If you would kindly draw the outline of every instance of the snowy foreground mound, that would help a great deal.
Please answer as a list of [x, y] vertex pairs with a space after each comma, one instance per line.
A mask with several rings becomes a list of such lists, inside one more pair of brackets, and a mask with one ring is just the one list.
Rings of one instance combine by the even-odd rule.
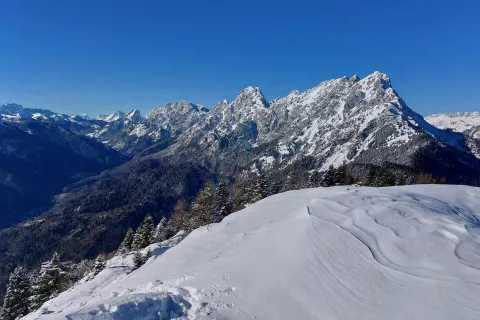
[[384, 188], [344, 187], [309, 189], [284, 193], [270, 197], [228, 217], [222, 223], [197, 229], [176, 246], [175, 240], [165, 242], [155, 250], [156, 255], [139, 269], [127, 274], [130, 257], [112, 259], [105, 270], [92, 280], [77, 286], [44, 305], [50, 313], [28, 315], [29, 319], [313, 319], [480, 319], [480, 189], [464, 186], [418, 185], [414, 186]]

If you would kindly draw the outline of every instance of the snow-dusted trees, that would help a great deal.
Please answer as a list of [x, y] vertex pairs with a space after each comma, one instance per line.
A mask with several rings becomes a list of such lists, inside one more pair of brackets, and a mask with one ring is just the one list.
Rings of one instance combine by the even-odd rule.
[[22, 267], [17, 267], [10, 275], [4, 299], [3, 309], [0, 315], [0, 319], [5, 320], [14, 320], [19, 318], [25, 315], [29, 312], [29, 307], [28, 300], [30, 296], [30, 283], [28, 278]]
[[105, 269], [105, 264], [104, 259], [100, 256], [98, 256], [95, 260], [93, 270], [93, 274], [96, 275], [100, 273], [101, 271]]
[[396, 181], [396, 179], [395, 175], [391, 172], [387, 170], [377, 166], [370, 166], [365, 184], [369, 186], [379, 187], [390, 186], [395, 185]]
[[177, 201], [173, 209], [172, 215], [168, 223], [169, 236], [178, 232], [181, 230], [185, 230], [187, 226], [186, 207], [185, 202], [186, 201], [182, 199], [178, 201]]
[[234, 196], [234, 198], [235, 210], [239, 210], [243, 209], [250, 204], [251, 200], [252, 191], [252, 187], [251, 183], [247, 182], [243, 182], [242, 184], [235, 186], [237, 187], [233, 190]]
[[129, 252], [132, 250], [132, 246], [134, 238], [134, 233], [132, 228], [130, 228], [127, 232], [124, 239], [120, 245], [118, 249], [118, 253], [120, 254], [124, 254]]
[[351, 176], [347, 173], [346, 167], [343, 165], [335, 169], [333, 166], [330, 166], [328, 170], [324, 173], [321, 185], [327, 187], [331, 186], [349, 184], [353, 182], [353, 180]]
[[214, 194], [213, 184], [210, 182], [208, 182], [204, 189], [199, 192], [193, 203], [191, 207], [191, 211], [189, 223], [189, 229], [193, 230], [201, 226], [208, 224], [212, 222], [212, 209]]
[[250, 202], [254, 203], [268, 196], [268, 186], [266, 182], [265, 176], [262, 173], [256, 180], [254, 186], [252, 190], [252, 194]]
[[168, 223], [165, 217], [162, 217], [161, 221], [158, 224], [155, 229], [154, 236], [154, 241], [157, 242], [161, 242], [166, 240], [169, 236], [169, 228]]
[[154, 231], [155, 229], [151, 215], [147, 215], [144, 220], [143, 222], [136, 231], [134, 237], [132, 244], [132, 249], [137, 250], [143, 249], [149, 245], [153, 242]]
[[232, 211], [232, 202], [228, 191], [224, 183], [223, 179], [221, 179], [219, 184], [217, 188], [213, 199], [212, 210], [212, 222], [215, 223], [222, 221], [223, 218], [229, 215]]
[[321, 178], [320, 173], [316, 170], [310, 174], [308, 181], [308, 187], [313, 188], [319, 187], [321, 182]]
[[305, 187], [306, 185], [306, 179], [305, 179], [303, 170], [294, 167], [292, 168], [291, 168], [289, 173], [284, 182], [282, 187], [282, 191], [287, 191], [300, 189]]
[[322, 185], [325, 187], [327, 187], [335, 185], [336, 179], [336, 174], [335, 170], [333, 166], [330, 166], [326, 172], [324, 173], [322, 181]]
[[51, 260], [44, 263], [42, 265], [38, 276], [33, 287], [33, 294], [31, 297], [31, 305], [33, 310], [38, 309], [43, 303], [56, 295], [64, 289], [65, 283], [68, 277], [61, 262], [57, 253], [55, 252], [53, 255]]
[[145, 261], [145, 260], [143, 256], [140, 252], [141, 251], [137, 251], [134, 256], [133, 259], [133, 270], [137, 269], [143, 265]]

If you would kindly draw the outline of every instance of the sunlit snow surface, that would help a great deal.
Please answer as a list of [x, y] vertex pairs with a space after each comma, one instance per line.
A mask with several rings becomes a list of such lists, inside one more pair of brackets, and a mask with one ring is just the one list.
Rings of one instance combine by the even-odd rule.
[[219, 319], [480, 319], [480, 189], [466, 186], [419, 185], [406, 187], [372, 188], [350, 186], [299, 190], [272, 196], [228, 217], [221, 223], [196, 230], [174, 247], [181, 238], [165, 243], [155, 251], [157, 255], [136, 271], [126, 274], [131, 257], [113, 259], [95, 279], [79, 285], [43, 305], [50, 312], [39, 317], [38, 313], [30, 315], [29, 319]]
[[480, 112], [456, 112], [452, 113], [446, 113], [434, 114], [424, 118], [428, 121], [428, 122], [437, 127], [443, 129], [451, 129], [457, 132], [464, 132], [475, 127], [480, 126]]

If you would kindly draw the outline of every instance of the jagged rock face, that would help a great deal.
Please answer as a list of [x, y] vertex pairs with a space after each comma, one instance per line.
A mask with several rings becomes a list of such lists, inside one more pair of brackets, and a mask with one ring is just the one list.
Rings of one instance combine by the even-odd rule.
[[165, 148], [163, 144], [174, 138], [197, 123], [205, 119], [207, 109], [184, 101], [179, 101], [181, 102], [168, 104], [161, 108], [152, 111], [143, 119], [138, 110], [132, 110], [123, 118], [111, 122], [106, 126], [89, 135], [112, 147], [127, 155], [135, 155], [144, 152], [151, 147], [157, 145], [160, 149]]
[[468, 146], [473, 154], [480, 159], [480, 112], [457, 112], [453, 113], [443, 113], [431, 115], [425, 118], [427, 121], [438, 128], [451, 130], [455, 132], [459, 132], [464, 134]]
[[454, 149], [465, 163], [471, 162], [464, 153], [468, 150], [461, 134], [439, 130], [426, 122], [421, 116], [411, 110], [395, 92], [387, 75], [377, 71], [363, 79], [355, 76], [325, 81], [313, 88], [304, 92], [293, 91], [286, 97], [267, 102], [259, 88], [251, 87], [242, 90], [233, 102], [221, 101], [210, 110], [182, 101], [152, 111], [143, 119], [127, 120], [128, 117], [114, 121], [90, 134], [104, 143], [128, 155], [142, 155], [158, 153], [157, 157], [187, 157], [215, 164], [229, 163], [228, 167], [252, 166], [257, 170], [267, 170], [277, 165], [285, 166], [308, 156], [316, 158], [316, 166], [321, 169], [353, 162], [378, 164], [387, 163], [414, 166], [419, 149], [441, 146], [441, 148]]
[[237, 98], [231, 103], [225, 100], [216, 105], [208, 114], [205, 120], [198, 123], [176, 139], [178, 141], [156, 155], [160, 157], [169, 157], [177, 161], [182, 155], [197, 159], [197, 161], [213, 163], [228, 171], [234, 168], [245, 167], [265, 172], [276, 165], [284, 166], [309, 156], [316, 160], [315, 167], [325, 169], [331, 165], [335, 167], [350, 163], [369, 163], [381, 165], [388, 163], [412, 167], [417, 166], [419, 154], [430, 148], [447, 153], [453, 153], [465, 163], [475, 164], [465, 145], [461, 134], [439, 130], [426, 122], [423, 118], [408, 107], [394, 90], [387, 75], [376, 72], [361, 80], [356, 76], [326, 81], [311, 89], [304, 92], [293, 91], [287, 96], [268, 103], [258, 88], [250, 87], [240, 92]]

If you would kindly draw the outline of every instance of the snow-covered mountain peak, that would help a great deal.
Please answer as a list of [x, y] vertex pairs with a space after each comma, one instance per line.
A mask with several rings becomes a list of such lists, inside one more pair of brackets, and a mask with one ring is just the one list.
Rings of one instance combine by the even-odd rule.
[[253, 108], [268, 108], [269, 105], [260, 89], [257, 87], [249, 86], [241, 91], [233, 102], [234, 108], [237, 110], [244, 107]]
[[169, 103], [163, 107], [155, 109], [148, 113], [146, 117], [151, 119], [167, 113], [184, 114], [189, 114], [193, 112], [206, 112], [209, 110], [202, 106], [194, 104], [184, 100], [173, 103]]
[[73, 119], [77, 118], [85, 120], [91, 120], [91, 119], [87, 114], [83, 113], [79, 114], [77, 114], [70, 117]]
[[140, 111], [136, 109], [130, 111], [126, 114], [125, 118], [130, 120], [136, 122], [142, 119], [142, 117]]
[[21, 113], [23, 110], [23, 106], [19, 104], [13, 103], [8, 103], [0, 105], [0, 112], [3, 113], [13, 114], [14, 113]]
[[359, 76], [355, 74], [355, 76], [354, 74], [351, 78], [350, 76], [350, 81], [354, 82], [355, 83], [359, 81], [360, 81], [360, 77]]
[[428, 122], [437, 127], [443, 129], [451, 129], [457, 132], [464, 132], [473, 128], [480, 126], [480, 110], [475, 112], [463, 112], [445, 113], [433, 114], [425, 118]]
[[218, 112], [222, 112], [222, 110], [224, 110], [230, 105], [230, 101], [226, 100], [228, 99], [223, 99], [223, 100], [217, 103], [211, 108], [210, 113], [213, 114], [217, 113]]
[[432, 114], [424, 119], [434, 126], [441, 129], [449, 129], [455, 132], [461, 133], [465, 136], [467, 144], [473, 154], [480, 159], [480, 112], [463, 112]]
[[118, 110], [108, 115], [100, 115], [95, 118], [98, 120], [102, 120], [107, 122], [111, 122], [116, 121], [125, 117], [125, 113], [122, 111]]
[[390, 78], [384, 73], [377, 71], [375, 71], [375, 72], [357, 82], [363, 86], [368, 87], [369, 87], [373, 89], [378, 89], [379, 86], [385, 90], [392, 87]]

